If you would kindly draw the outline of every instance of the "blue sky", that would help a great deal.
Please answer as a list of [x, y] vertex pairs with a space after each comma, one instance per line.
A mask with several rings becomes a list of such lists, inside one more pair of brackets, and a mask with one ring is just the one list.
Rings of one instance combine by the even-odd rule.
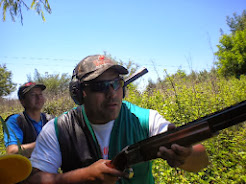
[[127, 63], [130, 60], [138, 65], [146, 67], [149, 71], [139, 82], [144, 86], [149, 79], [155, 81], [157, 77], [164, 78], [164, 68], [169, 73], [173, 73], [180, 69], [184, 69], [188, 74], [191, 70], [200, 71], [205, 70], [210, 70], [215, 60], [213, 53], [217, 51], [217, 45], [221, 36], [220, 29], [226, 33], [230, 33], [229, 28], [226, 23], [226, 16], [232, 16], [235, 11], [239, 16], [246, 7], [246, 0], [142, 0], [103, 0], [77, 1], [53, 0], [49, 0], [52, 10], [51, 14], [45, 13], [46, 22], [42, 21], [41, 17], [31, 10], [27, 11], [23, 10], [24, 21], [22, 26], [19, 18], [13, 23], [8, 13], [6, 22], [0, 21], [0, 33], [1, 37], [0, 46], [0, 64], [6, 64], [7, 69], [12, 72], [12, 81], [18, 84], [22, 84], [27, 81], [27, 75], [33, 76], [35, 68], [43, 75], [46, 71], [50, 74], [65, 73], [71, 75], [73, 69], [79, 61], [88, 55], [95, 54], [103, 54], [105, 51], [117, 59]]

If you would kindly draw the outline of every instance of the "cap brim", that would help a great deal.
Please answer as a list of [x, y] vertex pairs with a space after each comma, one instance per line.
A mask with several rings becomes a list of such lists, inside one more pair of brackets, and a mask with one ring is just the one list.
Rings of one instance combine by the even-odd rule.
[[23, 95], [30, 91], [31, 89], [36, 88], [40, 88], [42, 91], [46, 89], [46, 86], [42, 84], [35, 84], [35, 85], [27, 87], [27, 88], [23, 90]]
[[34, 87], [39, 88], [42, 90], [45, 90], [46, 88], [46, 86], [42, 84], [37, 84], [33, 87], [36, 88]]
[[81, 80], [84, 81], [89, 81], [94, 79], [98, 77], [107, 70], [110, 69], [115, 69], [119, 74], [124, 75], [128, 74], [128, 70], [124, 67], [120, 65], [104, 65], [106, 66], [102, 67], [99, 69], [93, 72]]

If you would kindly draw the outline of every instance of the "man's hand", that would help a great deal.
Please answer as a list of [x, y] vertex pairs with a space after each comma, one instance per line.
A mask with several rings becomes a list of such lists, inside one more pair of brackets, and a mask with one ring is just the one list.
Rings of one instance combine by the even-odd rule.
[[117, 182], [118, 178], [123, 176], [123, 174], [122, 172], [118, 170], [108, 166], [109, 164], [110, 166], [110, 160], [101, 160], [103, 159], [99, 160], [88, 167], [86, 169], [88, 173], [88, 181], [93, 181], [93, 183], [103, 183], [108, 184], [112, 183], [112, 184]]
[[[192, 146], [186, 147], [175, 144], [173, 144], [170, 149], [167, 148], [163, 146], [160, 147], [157, 156], [167, 161], [168, 164], [172, 167], [179, 167], [187, 171], [196, 172], [200, 171], [201, 169], [205, 167], [209, 164], [208, 159], [208, 155], [207, 157], [206, 151], [203, 145], [199, 144]], [[168, 126], [168, 130], [172, 130], [176, 128], [174, 124], [171, 124]]]
[[184, 164], [187, 158], [191, 155], [192, 151], [192, 147], [186, 147], [180, 146], [176, 144], [173, 144], [171, 147], [171, 149], [166, 149], [168, 148], [161, 146], [159, 149], [159, 153], [158, 151], [157, 156], [167, 161], [170, 166], [173, 167], [178, 167]]

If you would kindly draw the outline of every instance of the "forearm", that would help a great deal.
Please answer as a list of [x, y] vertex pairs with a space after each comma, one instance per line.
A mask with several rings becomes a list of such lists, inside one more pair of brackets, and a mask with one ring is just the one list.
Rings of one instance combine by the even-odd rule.
[[21, 151], [18, 145], [11, 145], [7, 147], [6, 152], [9, 154], [23, 154], [21, 155], [28, 157], [26, 158], [30, 158], [32, 152], [34, 148], [36, 143], [34, 142], [26, 144], [24, 144], [20, 145], [21, 149]]
[[41, 171], [35, 168], [33, 168], [33, 170], [31, 174], [28, 179], [23, 183], [28, 184], [70, 184], [91, 182], [89, 178], [87, 178], [88, 176], [86, 173], [86, 169], [79, 169], [75, 170], [65, 173], [59, 174], [55, 174], [44, 172]]
[[106, 165], [110, 163], [110, 161], [108, 160], [98, 160], [98, 161], [87, 167], [81, 168], [64, 173], [58, 174], [53, 174], [45, 172], [40, 171], [39, 169], [33, 168], [33, 170], [31, 174], [28, 179], [23, 183], [27, 184], [66, 184], [87, 183], [102, 183], [113, 184], [117, 181], [119, 177], [123, 176], [124, 173], [121, 172], [113, 168], [111, 168]]
[[197, 172], [206, 167], [209, 163], [208, 157], [205, 149], [203, 145], [199, 144], [192, 146], [193, 150], [190, 156], [186, 158], [186, 159], [183, 165], [179, 166], [179, 168], [180, 168], [187, 171], [192, 172]]

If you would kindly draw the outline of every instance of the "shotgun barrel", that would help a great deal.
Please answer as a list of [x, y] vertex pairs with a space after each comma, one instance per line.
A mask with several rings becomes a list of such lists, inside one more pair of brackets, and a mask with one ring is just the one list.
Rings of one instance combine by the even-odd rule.
[[148, 72], [147, 68], [143, 67], [144, 68], [141, 68], [138, 70], [125, 80], [125, 82], [124, 87], [128, 85], [130, 83], [134, 81]]

